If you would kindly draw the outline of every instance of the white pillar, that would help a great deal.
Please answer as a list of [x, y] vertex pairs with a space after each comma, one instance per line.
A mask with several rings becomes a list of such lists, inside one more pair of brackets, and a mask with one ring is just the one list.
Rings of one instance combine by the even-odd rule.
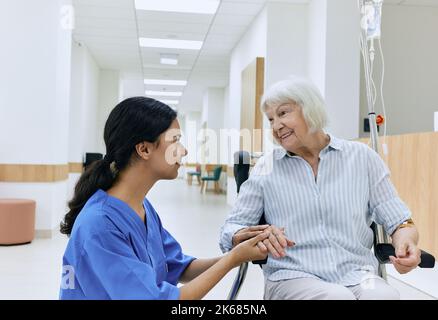
[[[73, 40], [72, 43], [71, 66], [71, 86], [70, 105], [69, 128], [69, 163], [78, 164], [83, 163], [85, 152], [98, 152], [99, 140], [99, 132], [97, 124], [99, 117], [98, 109], [99, 101], [99, 92], [100, 70], [98, 65], [86, 46]], [[81, 173], [75, 170], [69, 173], [67, 199], [70, 200], [73, 195], [74, 188]]]
[[[0, 165], [11, 165], [21, 169], [23, 165], [68, 165], [68, 123], [70, 79], [71, 21], [71, 8], [68, 1], [43, 0], [37, 1], [14, 0], [0, 2], [0, 36], [2, 43], [0, 54]], [[0, 198], [28, 198], [37, 201], [36, 222], [37, 236], [51, 236], [53, 230], [58, 228], [61, 217], [66, 213], [66, 199], [67, 179], [54, 182], [22, 182], [0, 181]]]
[[306, 76], [307, 72], [308, 38], [308, 9], [307, 5], [302, 5], [283, 3], [274, 3], [267, 3], [267, 38], [265, 64], [265, 90], [277, 82], [283, 80], [292, 75], [301, 76]]
[[98, 146], [98, 131], [96, 125], [98, 121], [99, 88], [100, 70], [96, 62], [85, 45], [73, 41], [72, 46], [72, 54], [71, 63], [72, 67], [71, 78], [71, 90], [69, 126], [69, 162], [78, 163], [83, 161], [84, 152], [97, 152]]
[[186, 148], [188, 152], [187, 156], [184, 160], [188, 163], [197, 163], [201, 160], [197, 156], [199, 144], [198, 137], [199, 132], [201, 128], [201, 112], [186, 112], [184, 119], [185, 122], [184, 126], [183, 139], [183, 143]]
[[202, 124], [206, 123], [206, 127], [208, 130], [208, 139], [206, 144], [208, 156], [207, 154], [205, 161], [216, 164], [221, 163], [220, 146], [220, 131], [224, 126], [223, 122], [224, 104], [224, 88], [208, 88], [204, 94], [203, 103], [202, 120]]
[[[283, 80], [291, 76], [307, 76], [308, 46], [308, 6], [300, 4], [276, 3], [267, 3], [267, 27], [265, 69], [265, 91], [276, 82]], [[271, 131], [267, 130], [263, 132], [263, 152], [269, 152], [273, 146]], [[267, 118], [263, 115], [263, 129], [269, 129], [270, 125]]]
[[98, 138], [97, 152], [105, 154], [106, 150], [103, 137], [104, 131], [104, 127], [107, 119], [111, 111], [119, 102], [119, 91], [120, 87], [119, 80], [119, 72], [115, 70], [110, 70], [104, 69], [100, 71], [99, 82], [99, 100], [97, 130], [97, 140]]
[[[69, 15], [71, 12], [68, 1], [54, 0], [26, 1], [24, 0], [0, 1], [0, 36], [2, 40], [0, 54], [0, 165], [12, 165], [22, 169], [21, 165], [68, 165], [68, 125], [70, 78], [71, 27]], [[60, 219], [66, 213], [66, 197], [67, 179], [54, 182], [20, 182], [0, 181], [0, 197], [28, 198], [36, 200], [36, 222], [37, 236], [51, 236], [51, 231], [59, 226]]]
[[327, 102], [327, 109], [330, 121], [328, 131], [342, 138], [353, 139], [359, 137], [360, 67], [360, 45], [359, 41], [360, 31], [360, 16], [356, 1], [346, 0], [312, 0], [309, 6], [309, 75], [314, 82], [318, 85]]

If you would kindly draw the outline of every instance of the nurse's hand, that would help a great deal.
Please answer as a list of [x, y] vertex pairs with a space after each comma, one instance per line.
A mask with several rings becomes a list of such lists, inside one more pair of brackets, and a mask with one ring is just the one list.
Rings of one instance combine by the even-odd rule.
[[248, 239], [250, 239], [262, 233], [264, 233], [262, 232], [270, 226], [266, 224], [264, 225], [259, 225], [243, 228], [239, 230], [233, 235], [232, 239], [233, 247], [242, 242]]
[[264, 260], [267, 256], [267, 252], [262, 251], [257, 244], [263, 241], [269, 237], [269, 233], [264, 232], [252, 238], [244, 241], [240, 243], [232, 249], [229, 253], [232, 257], [234, 262], [234, 266], [237, 266], [244, 262], [247, 262], [255, 260]]

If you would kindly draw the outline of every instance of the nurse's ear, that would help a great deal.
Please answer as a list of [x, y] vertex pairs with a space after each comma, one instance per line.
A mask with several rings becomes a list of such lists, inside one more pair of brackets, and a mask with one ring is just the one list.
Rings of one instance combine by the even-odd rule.
[[149, 160], [152, 152], [154, 148], [155, 147], [153, 143], [148, 142], [144, 141], [145, 142], [138, 143], [135, 147], [137, 155], [142, 159], [147, 160]]

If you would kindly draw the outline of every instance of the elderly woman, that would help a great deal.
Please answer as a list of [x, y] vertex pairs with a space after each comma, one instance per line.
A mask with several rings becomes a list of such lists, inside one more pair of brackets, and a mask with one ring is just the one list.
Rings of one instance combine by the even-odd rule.
[[[410, 211], [398, 196], [389, 176], [389, 171], [378, 154], [363, 143], [344, 140], [324, 132], [327, 120], [323, 98], [316, 87], [306, 79], [292, 78], [273, 85], [265, 94], [262, 100], [262, 108], [270, 123], [274, 138], [283, 147], [263, 156], [253, 169], [249, 178], [241, 187], [239, 196], [221, 231], [221, 249], [227, 251], [240, 242], [268, 230], [271, 234], [267, 240], [257, 243], [261, 249], [269, 252], [267, 264], [262, 268], [266, 279], [264, 299], [399, 299], [398, 292], [377, 275], [378, 262], [371, 250], [373, 242], [373, 233], [370, 226], [373, 221], [382, 225], [391, 238], [397, 256], [389, 258], [399, 273], [407, 273], [420, 263], [420, 251], [417, 246], [418, 234], [412, 222]], [[268, 225], [256, 226], [263, 212]]]

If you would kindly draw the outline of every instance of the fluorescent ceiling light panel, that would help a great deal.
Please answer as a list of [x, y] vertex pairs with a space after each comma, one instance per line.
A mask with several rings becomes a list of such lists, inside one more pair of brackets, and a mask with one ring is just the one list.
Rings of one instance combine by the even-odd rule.
[[148, 85], [167, 85], [172, 86], [170, 85], [179, 86], [185, 86], [187, 85], [187, 81], [185, 80], [171, 80], [153, 79], [144, 79], [144, 83]]
[[219, 5], [220, 1], [218, 0], [135, 0], [135, 8], [138, 10], [165, 11], [170, 12], [195, 13], [204, 14], [215, 14]]
[[177, 100], [158, 100], [165, 104], [171, 105], [169, 104], [176, 105], [180, 102]]
[[160, 63], [162, 64], [173, 65], [177, 65], [178, 63], [178, 55], [176, 54], [166, 54], [162, 53], [161, 55], [160, 53]]
[[165, 48], [179, 49], [196, 50], [201, 49], [203, 43], [202, 41], [184, 40], [165, 39], [151, 38], [139, 38], [139, 43], [141, 47]]
[[162, 91], [145, 91], [146, 95], [153, 96], [165, 96], [174, 97], [178, 97], [182, 96], [182, 92], [178, 92]]
[[162, 64], [169, 65], [177, 65], [178, 63], [178, 59], [172, 58], [165, 58], [161, 57], [160, 59], [160, 63]]

